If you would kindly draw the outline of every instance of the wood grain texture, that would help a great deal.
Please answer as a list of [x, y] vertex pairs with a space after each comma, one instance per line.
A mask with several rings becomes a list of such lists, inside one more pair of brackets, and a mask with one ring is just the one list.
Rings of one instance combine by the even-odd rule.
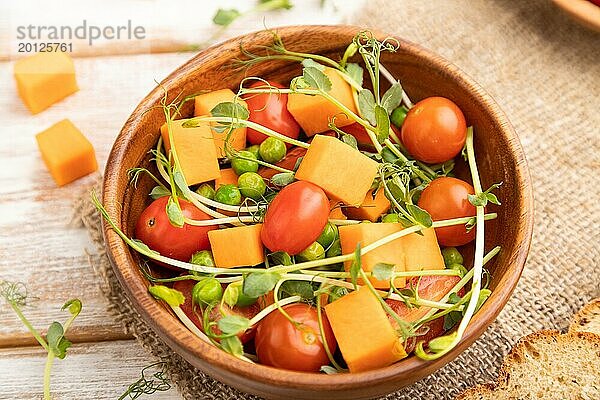
[[[83, 301], [84, 308], [69, 336], [71, 340], [79, 342], [118, 339], [128, 337], [108, 310], [108, 304], [100, 291], [98, 281], [89, 266], [86, 251], [93, 255], [96, 251], [85, 230], [70, 226], [73, 211], [72, 204], [100, 175], [94, 174], [62, 188], [57, 188], [41, 161], [34, 137], [39, 132], [63, 118], [70, 118], [93, 143], [101, 169], [104, 167], [108, 152], [120, 128], [137, 101], [171, 70], [188, 58], [189, 54], [171, 54], [158, 57], [150, 55], [75, 60], [80, 91], [42, 113], [32, 116], [18, 98], [12, 75], [12, 63], [0, 63], [0, 119], [4, 122], [0, 128], [0, 252], [0, 279], [23, 281], [36, 299], [31, 307], [23, 310], [34, 325], [44, 330], [53, 320], [63, 320], [66, 315], [59, 309], [67, 298], [78, 297]], [[0, 347], [33, 344], [34, 340], [6, 305], [0, 302]], [[128, 79], [114, 79], [116, 70]]]
[[[145, 350], [132, 340], [120, 340], [122, 341], [76, 344], [69, 351], [69, 356], [63, 360], [56, 360], [53, 366], [51, 386], [54, 400], [92, 399], [101, 400], [115, 400], [125, 391], [128, 385], [138, 380], [142, 368], [157, 361], [151, 358]], [[0, 400], [38, 400], [42, 398], [43, 375], [46, 353], [39, 347], [23, 347], [7, 349], [0, 349]], [[155, 393], [151, 398], [158, 400], [173, 400], [181, 398], [174, 387], [168, 391]]]
[[[423, 362], [414, 356], [386, 368], [362, 373], [329, 375], [298, 373], [245, 363], [203, 342], [192, 334], [147, 293], [147, 283], [139, 273], [138, 259], [115, 233], [105, 227], [105, 236], [116, 273], [128, 295], [142, 316], [169, 345], [194, 365], [218, 379], [240, 389], [272, 398], [325, 399], [366, 398], [390, 392], [426, 376], [454, 358], [477, 338], [495, 318], [507, 301], [521, 274], [529, 247], [533, 221], [533, 201], [529, 174], [519, 141], [509, 122], [490, 96], [467, 76], [450, 63], [411, 43], [401, 41], [399, 52], [382, 57], [383, 64], [402, 82], [409, 95], [414, 101], [433, 94], [452, 98], [463, 111], [476, 133], [475, 146], [483, 182], [505, 182], [498, 195], [507, 201], [498, 210], [500, 223], [487, 225], [486, 236], [487, 244], [500, 244], [504, 250], [491, 264], [493, 294], [475, 317], [460, 344], [444, 357], [432, 362]], [[110, 156], [103, 189], [105, 205], [111, 218], [127, 232], [131, 234], [133, 225], [147, 200], [146, 192], [150, 186], [149, 180], [140, 182], [137, 190], [131, 190], [123, 171], [129, 168], [148, 164], [147, 151], [154, 145], [164, 118], [159, 110], [147, 111], [157, 104], [163, 93], [158, 88], [144, 99], [128, 120], [117, 140]], [[242, 77], [223, 67], [239, 54], [240, 42], [248, 51], [260, 51], [255, 46], [269, 43], [271, 35], [263, 32], [249, 35], [203, 52], [170, 75], [162, 84], [170, 93], [193, 93], [203, 89], [234, 88]], [[314, 52], [329, 55], [342, 53], [357, 31], [357, 27], [339, 26], [333, 27], [318, 26], [314, 27], [293, 27], [278, 29], [288, 48], [302, 52]], [[298, 66], [274, 62], [251, 69], [248, 74], [277, 79], [289, 79], [299, 72]]]

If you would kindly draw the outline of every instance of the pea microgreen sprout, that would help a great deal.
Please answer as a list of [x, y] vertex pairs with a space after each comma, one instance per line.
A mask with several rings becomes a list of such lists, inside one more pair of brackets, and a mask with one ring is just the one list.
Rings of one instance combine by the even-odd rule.
[[19, 319], [37, 341], [47, 352], [46, 364], [44, 369], [43, 388], [44, 400], [51, 400], [50, 382], [52, 366], [55, 358], [64, 359], [67, 354], [67, 350], [72, 346], [72, 342], [66, 339], [65, 335], [75, 319], [80, 313], [83, 305], [79, 299], [72, 299], [66, 302], [61, 308], [61, 310], [69, 310], [70, 316], [63, 325], [56, 321], [51, 323], [46, 333], [45, 339], [33, 326], [23, 313], [22, 308], [26, 306], [28, 298], [27, 289], [23, 283], [17, 282], [11, 282], [0, 279], [0, 297], [4, 299], [13, 310]]
[[[172, 386], [168, 379], [167, 370], [167, 363], [163, 361], [148, 365], [142, 369], [140, 378], [129, 386], [125, 392], [117, 400], [124, 400], [126, 399], [133, 400], [137, 399], [143, 395], [150, 395], [158, 392], [162, 392], [170, 390]], [[154, 371], [150, 376], [146, 376], [150, 371]]]

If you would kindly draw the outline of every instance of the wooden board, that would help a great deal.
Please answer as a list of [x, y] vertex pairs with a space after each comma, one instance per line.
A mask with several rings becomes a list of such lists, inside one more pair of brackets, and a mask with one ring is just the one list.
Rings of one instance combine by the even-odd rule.
[[[52, 370], [51, 386], [54, 400], [92, 399], [99, 400], [115, 400], [127, 389], [128, 385], [138, 380], [142, 368], [157, 361], [153, 358], [133, 340], [81, 344], [74, 345], [69, 351], [69, 355], [63, 360], [55, 360]], [[21, 348], [0, 349], [0, 400], [38, 400], [42, 397], [44, 368], [47, 354], [41, 347], [25, 347]], [[167, 400], [182, 399], [174, 387], [168, 391], [155, 393], [150, 399], [154, 400]]]

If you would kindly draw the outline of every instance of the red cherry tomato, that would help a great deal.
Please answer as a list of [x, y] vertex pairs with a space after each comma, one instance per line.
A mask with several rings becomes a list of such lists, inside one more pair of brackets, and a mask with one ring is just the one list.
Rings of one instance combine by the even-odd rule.
[[272, 251], [284, 251], [291, 255], [295, 255], [305, 249], [318, 238], [328, 221], [329, 209], [329, 202], [325, 192], [319, 187], [309, 182], [299, 181], [286, 186], [277, 194], [268, 207], [264, 218], [261, 233], [261, 238], [264, 245]]
[[[193, 280], [185, 280], [181, 281], [177, 281], [173, 284], [173, 288], [181, 292], [185, 298], [185, 302], [180, 306], [182, 310], [191, 321], [200, 329], [204, 331], [202, 320], [202, 308], [197, 305], [193, 309], [192, 302], [192, 290], [197, 281]], [[210, 316], [211, 320], [217, 321], [225, 315], [238, 315], [250, 319], [257, 315], [263, 307], [264, 301], [259, 300], [250, 306], [242, 307], [235, 306], [231, 308], [224, 304], [222, 305], [219, 304], [212, 308]], [[253, 339], [256, 331], [254, 327], [238, 335], [242, 343], [246, 343]], [[212, 332], [216, 334], [221, 334], [219, 329], [215, 327]]]
[[[289, 112], [287, 108], [288, 94], [274, 92], [267, 94], [253, 94], [249, 95], [244, 98], [248, 106], [250, 113], [248, 120], [264, 126], [293, 139], [297, 139], [301, 128]], [[247, 141], [253, 144], [261, 144], [267, 137], [267, 136], [249, 127], [246, 134]], [[265, 87], [265, 82], [258, 81], [249, 86], [250, 88]], [[287, 87], [275, 81], [268, 81], [269, 85], [279, 88]], [[292, 145], [286, 144], [288, 148]]]
[[[256, 354], [262, 364], [285, 369], [309, 372], [318, 372], [321, 366], [329, 364], [329, 360], [324, 348], [319, 328], [316, 309], [304, 303], [296, 303], [282, 307], [287, 314], [301, 325], [294, 325], [280, 312], [276, 310], [272, 312], [260, 322], [257, 328], [255, 339]], [[324, 337], [332, 354], [337, 346], [333, 332], [324, 313], [323, 314]]]
[[429, 97], [417, 103], [410, 109], [402, 126], [401, 133], [401, 141], [412, 156], [421, 161], [429, 163], [441, 163], [449, 160], [456, 156], [462, 149], [466, 140], [466, 123], [464, 115], [457, 105], [449, 99], [441, 97]]
[[[474, 194], [474, 188], [466, 182], [456, 178], [448, 177], [442, 177], [433, 180], [422, 193], [417, 205], [429, 213], [434, 221], [463, 217], [476, 216], [476, 209], [468, 200], [468, 194]], [[437, 238], [440, 245], [447, 246], [459, 246], [468, 243], [474, 239], [475, 235], [475, 229], [467, 232], [465, 225], [461, 224], [447, 227], [435, 228]]]
[[[180, 228], [171, 224], [166, 211], [166, 207], [169, 197], [165, 196], [153, 201], [142, 213], [137, 222], [135, 230], [135, 237], [143, 242], [153, 250], [157, 251], [162, 255], [182, 261], [188, 262], [194, 252], [210, 248], [208, 237], [208, 231], [216, 229], [216, 226], [193, 226], [186, 224]], [[179, 200], [183, 215], [188, 218], [196, 220], [207, 220], [212, 218], [187, 201]]]

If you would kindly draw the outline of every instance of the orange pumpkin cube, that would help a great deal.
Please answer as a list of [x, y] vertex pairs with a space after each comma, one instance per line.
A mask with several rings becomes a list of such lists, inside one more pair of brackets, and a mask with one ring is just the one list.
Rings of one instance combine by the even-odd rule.
[[349, 218], [359, 220], [369, 220], [374, 223], [380, 216], [388, 211], [391, 205], [385, 194], [384, 188], [380, 188], [373, 198], [373, 190], [369, 190], [360, 207], [348, 207], [344, 210]]
[[407, 356], [403, 346], [388, 317], [375, 295], [366, 287], [361, 287], [356, 291], [352, 292], [325, 306], [325, 311], [338, 345], [351, 373], [371, 370], [387, 366]]
[[319, 186], [332, 198], [341, 201], [347, 205], [358, 206], [362, 203], [373, 182], [378, 170], [378, 163], [355, 149], [334, 137], [320, 135], [316, 135], [312, 141], [295, 175], [296, 179], [310, 182]]
[[79, 90], [76, 80], [74, 67], [72, 59], [68, 54], [61, 52], [43, 52], [17, 60], [14, 65], [14, 75], [16, 82], [19, 95], [32, 114], [39, 113], [58, 101]]
[[74, 126], [70, 120], [66, 119], [55, 124], [49, 128], [37, 134], [36, 139], [42, 158], [47, 168], [58, 186], [62, 186], [97, 170], [98, 167], [93, 146], [85, 136]]
[[[225, 102], [233, 102], [234, 100], [238, 103], [247, 108], [246, 102], [241, 99], [235, 99], [235, 93], [229, 89], [222, 89], [195, 96], [195, 101], [194, 116], [211, 115], [211, 111], [217, 104]], [[230, 145], [237, 150], [243, 150], [246, 146], [246, 127], [241, 127], [233, 130], [230, 139]], [[217, 153], [220, 158], [226, 157], [224, 146], [228, 131], [221, 132], [217, 132], [213, 129], [214, 142], [217, 149]]]
[[[204, 124], [197, 127], [189, 128], [182, 126], [188, 119], [172, 120], [171, 127], [175, 148], [182, 171], [188, 185], [193, 185], [213, 180], [220, 177], [220, 173], [217, 155], [212, 136], [210, 125]], [[171, 147], [167, 123], [161, 125], [161, 133], [167, 154]]]
[[208, 236], [216, 267], [221, 268], [229, 268], [258, 265], [264, 262], [264, 250], [260, 236], [262, 224], [256, 224], [222, 229], [212, 230], [208, 232]]
[[[355, 121], [344, 114], [342, 110], [321, 95], [309, 95], [294, 93], [289, 93], [287, 106], [288, 110], [309, 137], [329, 130], [329, 123], [335, 116], [335, 125], [338, 127], [343, 127], [354, 123]], [[326, 67], [324, 72], [331, 82], [332, 86], [328, 94], [333, 97], [354, 113], [358, 115], [354, 100], [352, 87], [341, 77], [339, 72], [332, 68]]]

